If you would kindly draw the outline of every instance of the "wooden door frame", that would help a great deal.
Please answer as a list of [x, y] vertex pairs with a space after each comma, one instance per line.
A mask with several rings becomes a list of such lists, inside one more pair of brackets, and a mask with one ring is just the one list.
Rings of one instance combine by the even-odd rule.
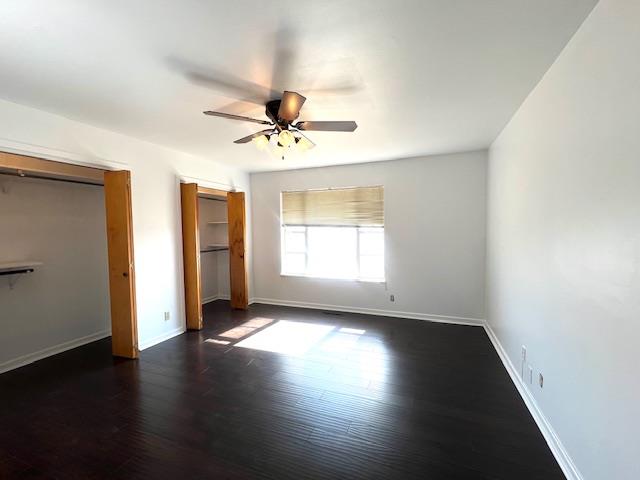
[[36, 157], [10, 153], [0, 151], [0, 173], [24, 177], [37, 178], [53, 180], [59, 180], [97, 185], [104, 185], [104, 172], [109, 171], [95, 167], [90, 167], [56, 161], [48, 160]]
[[[0, 174], [16, 175], [22, 177], [37, 178], [103, 186], [105, 185], [104, 173], [114, 171], [95, 167], [83, 166], [62, 161], [55, 161], [37, 157], [0, 151]], [[135, 306], [135, 287], [133, 265], [133, 240], [131, 230], [127, 233], [126, 242], [131, 253], [131, 282], [133, 286], [132, 293], [132, 322], [126, 325], [120, 325], [124, 320], [114, 315], [112, 306], [111, 317], [111, 326], [112, 334], [127, 328], [129, 340], [123, 343], [112, 337], [112, 350], [114, 356], [122, 356], [128, 358], [138, 358], [137, 325]], [[131, 206], [130, 199], [125, 203], [128, 207], [129, 226], [131, 224]], [[109, 249], [108, 255], [110, 266], [114, 253]], [[110, 288], [110, 298], [111, 304], [120, 299], [114, 298]], [[109, 268], [110, 284], [111, 286], [113, 272]], [[105, 221], [107, 221], [107, 213], [105, 204]]]
[[230, 278], [230, 303], [232, 308], [244, 310], [248, 309], [248, 275], [246, 261], [246, 215], [245, 192], [230, 192], [227, 197], [228, 225], [229, 262]]
[[227, 198], [228, 193], [232, 193], [232, 191], [217, 189], [206, 187], [196, 184], [195, 183], [196, 187], [198, 196], [205, 198], [210, 198], [223, 200]]
[[112, 352], [114, 356], [129, 358], [135, 358], [139, 357], [138, 340], [135, 275], [134, 260], [132, 208], [131, 193], [131, 176], [129, 170], [104, 171], [104, 186], [108, 251], [110, 296], [112, 327]]
[[[243, 193], [202, 186], [195, 181], [185, 180], [180, 183], [181, 199], [183, 246], [184, 284], [185, 292], [185, 309], [187, 328], [191, 330], [199, 330], [203, 328], [202, 307], [200, 249], [200, 244], [198, 218], [198, 198], [204, 198], [222, 200], [227, 200], [230, 194]], [[238, 275], [233, 275], [231, 271], [231, 245], [230, 248], [230, 293], [233, 308], [247, 309], [248, 301], [234, 301], [232, 291], [237, 279], [242, 278]], [[245, 281], [241, 282], [244, 293], [239, 297], [248, 298], [246, 275], [245, 271]], [[243, 226], [246, 236], [246, 213], [242, 219]], [[243, 243], [246, 249], [246, 237]]]
[[188, 330], [202, 330], [202, 305], [200, 255], [200, 238], [198, 219], [199, 215], [198, 188], [195, 183], [180, 183], [181, 198], [183, 258], [186, 324]]

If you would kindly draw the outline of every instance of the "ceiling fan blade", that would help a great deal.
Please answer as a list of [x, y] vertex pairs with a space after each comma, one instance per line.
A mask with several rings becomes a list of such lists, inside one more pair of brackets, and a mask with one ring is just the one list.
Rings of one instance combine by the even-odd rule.
[[277, 90], [243, 79], [237, 77], [229, 73], [210, 67], [204, 67], [179, 58], [172, 57], [167, 60], [170, 68], [184, 76], [194, 83], [214, 90], [226, 96], [247, 102], [263, 105], [268, 101], [280, 98], [281, 94], [281, 90]]
[[214, 111], [204, 111], [204, 115], [215, 116], [235, 120], [246, 121], [261, 124], [268, 125], [272, 125], [272, 123], [268, 121], [264, 120], [256, 119], [244, 116], [237, 115], [220, 112]]
[[253, 140], [253, 138], [258, 137], [262, 135], [266, 135], [272, 133], [274, 129], [266, 129], [247, 136], [234, 141], [233, 143], [240, 144], [248, 143], [249, 142]]
[[357, 129], [357, 125], [355, 121], [301, 121], [296, 124], [295, 128], [305, 131], [323, 131], [346, 132], [352, 132]]
[[307, 98], [295, 92], [285, 91], [282, 98], [278, 112], [278, 118], [291, 122], [297, 118], [302, 107], [306, 99]]

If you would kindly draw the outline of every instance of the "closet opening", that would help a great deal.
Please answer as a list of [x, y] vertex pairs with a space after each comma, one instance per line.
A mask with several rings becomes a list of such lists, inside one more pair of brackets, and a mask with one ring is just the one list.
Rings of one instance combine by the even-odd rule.
[[187, 329], [198, 330], [203, 327], [202, 304], [219, 299], [228, 299], [233, 309], [244, 309], [248, 308], [247, 275], [245, 260], [246, 228], [244, 192], [233, 192], [209, 188], [192, 183], [182, 183], [181, 189], [185, 293]]
[[12, 339], [0, 360], [9, 369], [111, 335], [113, 356], [129, 358], [138, 358], [137, 324], [135, 306], [135, 280], [132, 230], [130, 171], [111, 171], [22, 155], [0, 152], [0, 297], [6, 338]]

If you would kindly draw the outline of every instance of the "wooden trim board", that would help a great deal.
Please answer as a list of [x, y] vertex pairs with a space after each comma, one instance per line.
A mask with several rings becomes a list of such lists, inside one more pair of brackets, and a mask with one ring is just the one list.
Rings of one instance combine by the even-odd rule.
[[77, 181], [99, 185], [103, 185], [105, 170], [42, 159], [33, 157], [3, 152], [0, 152], [0, 172], [43, 178], [57, 179], [73, 181]]
[[247, 270], [245, 254], [246, 246], [246, 229], [245, 196], [244, 192], [229, 192], [227, 196], [228, 224], [229, 249], [230, 289], [230, 300], [232, 308], [246, 310], [248, 307], [248, 291]]
[[205, 187], [197, 185], [197, 194], [202, 197], [207, 198], [221, 199], [222, 200], [226, 199], [229, 192], [223, 190]]
[[113, 171], [104, 173], [104, 185], [108, 249], [110, 298], [112, 327], [112, 351], [114, 356], [129, 358], [137, 358], [139, 353], [138, 348], [133, 240], [130, 175], [130, 171]]
[[193, 330], [201, 330], [203, 325], [202, 314], [200, 262], [200, 247], [198, 219], [199, 215], [198, 194], [198, 187], [196, 183], [180, 184], [181, 192], [182, 226], [183, 244], [184, 277], [186, 318], [187, 328]]

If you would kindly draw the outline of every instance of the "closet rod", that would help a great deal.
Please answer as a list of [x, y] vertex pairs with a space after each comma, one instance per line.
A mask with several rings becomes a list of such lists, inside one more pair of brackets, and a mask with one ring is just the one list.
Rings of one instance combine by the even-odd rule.
[[14, 275], [19, 274], [23, 274], [30, 273], [34, 272], [34, 268], [28, 267], [30, 268], [25, 268], [17, 270], [2, 271], [0, 272], [0, 276]]
[[199, 198], [207, 200], [222, 202], [227, 203], [227, 201], [226, 199], [222, 199], [214, 198], [203, 196], [198, 195], [198, 199]]
[[66, 178], [58, 178], [50, 176], [34, 174], [22, 172], [4, 171], [0, 170], [0, 175], [13, 176], [23, 178], [32, 178], [37, 179], [79, 184], [103, 187], [103, 184], [86, 181], [70, 179]]

